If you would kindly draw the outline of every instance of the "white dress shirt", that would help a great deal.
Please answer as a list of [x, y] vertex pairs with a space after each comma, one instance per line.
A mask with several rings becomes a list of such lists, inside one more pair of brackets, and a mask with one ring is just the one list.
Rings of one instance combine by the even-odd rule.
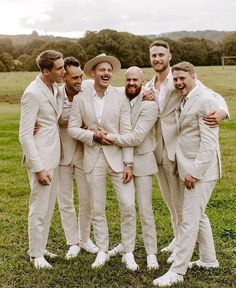
[[105, 100], [107, 93], [107, 91], [104, 92], [104, 96], [102, 97], [98, 96], [98, 95], [95, 89], [93, 91], [93, 98], [95, 111], [97, 120], [98, 120], [99, 124], [101, 123], [102, 116]]

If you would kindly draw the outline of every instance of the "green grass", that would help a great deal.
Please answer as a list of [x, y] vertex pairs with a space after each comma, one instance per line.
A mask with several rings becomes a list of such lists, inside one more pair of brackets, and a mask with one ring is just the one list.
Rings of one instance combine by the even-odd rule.
[[[167, 271], [169, 267], [166, 263], [167, 255], [158, 254], [160, 269], [156, 272], [146, 270], [145, 253], [142, 240], [139, 218], [138, 223], [135, 257], [141, 269], [137, 272], [128, 272], [121, 263], [121, 257], [112, 258], [102, 269], [95, 271], [90, 268], [95, 257], [82, 251], [76, 259], [68, 262], [64, 258], [67, 247], [61, 225], [58, 208], [56, 208], [51, 228], [48, 247], [60, 256], [52, 262], [54, 268], [49, 271], [36, 271], [30, 263], [27, 254], [28, 245], [27, 232], [27, 223], [29, 188], [26, 170], [21, 165], [21, 150], [18, 140], [19, 114], [19, 99], [26, 85], [35, 77], [35, 73], [19, 73], [1, 73], [0, 84], [0, 180], [0, 287], [44, 288], [75, 287], [117, 287], [124, 288], [133, 287], [138, 288], [145, 287], [152, 287], [152, 280]], [[236, 218], [235, 214], [236, 160], [236, 67], [228, 67], [224, 70], [220, 67], [197, 67], [198, 78], [210, 87], [224, 95], [229, 106], [231, 115], [230, 121], [224, 122], [221, 126], [220, 138], [223, 169], [223, 178], [218, 183], [208, 206], [207, 211], [212, 224], [218, 258], [220, 262], [220, 268], [212, 271], [205, 271], [197, 268], [187, 272], [184, 283], [175, 285], [174, 287], [209, 288], [236, 287], [236, 252], [232, 252], [236, 244]], [[172, 238], [172, 233], [169, 215], [166, 207], [162, 199], [155, 180], [153, 199], [153, 205], [157, 228], [159, 249], [165, 246]], [[114, 191], [108, 183], [107, 214], [110, 233], [110, 247], [120, 242], [120, 230], [119, 213]], [[122, 70], [113, 84], [122, 85], [124, 72]], [[151, 79], [153, 73], [151, 69], [145, 69], [145, 80]], [[197, 260], [197, 248], [193, 257]]]

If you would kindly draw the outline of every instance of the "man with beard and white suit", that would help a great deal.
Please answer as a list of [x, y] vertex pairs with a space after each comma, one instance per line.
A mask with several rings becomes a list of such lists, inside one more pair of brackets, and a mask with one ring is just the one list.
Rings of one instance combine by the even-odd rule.
[[[62, 98], [55, 83], [63, 82], [64, 72], [64, 63], [62, 54], [53, 50], [46, 50], [39, 54], [36, 60], [38, 66], [41, 72], [30, 84], [26, 89], [21, 100], [21, 112], [19, 138], [24, 152], [24, 163], [27, 168], [31, 191], [29, 203], [28, 229], [29, 237], [29, 252], [30, 258], [36, 268], [51, 268], [51, 265], [45, 260], [44, 255], [53, 257], [56, 255], [47, 251], [46, 248], [51, 220], [55, 206], [56, 196], [56, 186], [58, 178], [58, 166], [60, 159], [60, 139], [58, 125], [58, 120], [61, 114]], [[40, 131], [34, 136], [34, 128], [36, 121], [40, 126]]]
[[[147, 265], [148, 269], [158, 269], [159, 267], [156, 256], [157, 250], [157, 240], [154, 216], [152, 206], [153, 175], [155, 175], [158, 170], [153, 151], [155, 146], [153, 132], [153, 127], [156, 122], [158, 114], [158, 109], [156, 101], [144, 101], [142, 100], [144, 93], [142, 88], [144, 81], [144, 77], [143, 70], [136, 66], [132, 66], [126, 70], [125, 77], [125, 93], [130, 102], [131, 108], [131, 113], [132, 133], [124, 135], [111, 134], [107, 135], [108, 139], [112, 140], [115, 145], [124, 146], [134, 146], [134, 161], [133, 166], [134, 182], [141, 221], [143, 239], [145, 248], [147, 255]], [[114, 256], [124, 252], [122, 245], [120, 244], [108, 252], [109, 256]]]
[[[206, 268], [215, 268], [219, 266], [216, 256], [213, 237], [210, 223], [205, 211], [208, 202], [217, 181], [221, 176], [220, 152], [218, 138], [218, 127], [212, 128], [204, 123], [203, 116], [211, 112], [219, 109], [218, 105], [210, 90], [197, 83], [195, 70], [193, 65], [188, 62], [180, 62], [172, 67], [173, 80], [175, 88], [178, 92], [181, 99], [180, 105], [176, 112], [176, 119], [179, 132], [176, 149], [176, 157], [180, 182], [180, 189], [183, 196], [183, 218], [180, 229], [180, 234], [176, 244], [174, 260], [168, 272], [153, 281], [153, 284], [160, 287], [165, 286], [170, 286], [178, 282], [182, 282], [188, 267], [192, 267], [195, 265]], [[194, 262], [190, 262], [197, 239], [199, 244], [199, 253], [200, 259]]]
[[[120, 148], [103, 139], [101, 131], [94, 132], [90, 130], [104, 129], [110, 133], [125, 134], [131, 132], [130, 111], [129, 101], [121, 90], [110, 85], [112, 76], [119, 71], [121, 66], [120, 61], [116, 58], [105, 54], [101, 54], [90, 60], [84, 65], [84, 71], [87, 77], [94, 79], [94, 86], [84, 90], [74, 97], [70, 117], [68, 128], [68, 133], [74, 138], [84, 143], [84, 171], [85, 171], [91, 199], [94, 236], [99, 251], [91, 268], [96, 268], [104, 265], [107, 260], [109, 260], [108, 251], [109, 241], [107, 224], [105, 212], [106, 198], [106, 177], [109, 175], [114, 186], [119, 203], [121, 214], [121, 231], [122, 243], [124, 250], [123, 261], [128, 269], [135, 270], [139, 267], [135, 262], [133, 252], [135, 244], [136, 228], [135, 195], [131, 166], [133, 161], [133, 148]], [[89, 128], [86, 130], [82, 128], [82, 124]]]
[[[177, 138], [177, 125], [175, 115], [175, 111], [181, 100], [174, 88], [170, 65], [170, 61], [172, 57], [168, 43], [161, 40], [157, 40], [151, 43], [149, 50], [150, 54], [150, 61], [152, 66], [156, 73], [152, 80], [145, 85], [145, 90], [150, 90], [154, 91], [159, 110], [159, 115], [156, 126], [156, 136], [157, 143], [155, 153], [159, 171], [157, 175], [159, 185], [162, 196], [168, 207], [171, 217], [171, 221], [175, 237], [168, 246], [160, 250], [163, 252], [173, 252], [176, 244], [176, 240], [179, 234], [180, 225], [182, 221], [182, 210], [183, 196], [179, 187], [179, 179], [175, 172], [176, 165], [175, 161], [175, 157]], [[207, 88], [202, 83], [198, 83], [201, 85], [207, 90], [211, 91], [216, 100], [219, 104], [219, 108], [215, 111], [209, 111], [211, 112], [203, 117], [204, 121], [211, 127], [217, 126], [222, 119], [226, 118], [229, 114], [227, 106], [222, 96]], [[169, 263], [173, 262], [174, 254], [168, 258], [167, 262]]]
[[[74, 96], [82, 90], [83, 85], [82, 81], [83, 73], [81, 69], [79, 61], [73, 57], [68, 57], [64, 59], [65, 76], [64, 74], [64, 84], [59, 88], [63, 96], [63, 101], [62, 114], [59, 120], [61, 143], [61, 157], [59, 167], [58, 194], [57, 193], [60, 214], [62, 220], [62, 224], [65, 234], [67, 243], [70, 247], [66, 255], [66, 259], [71, 259], [77, 256], [81, 248], [90, 253], [97, 253], [98, 249], [92, 242], [90, 238], [91, 216], [91, 208], [86, 178], [83, 169], [83, 144], [68, 135], [67, 130], [70, 112]], [[77, 184], [79, 196], [79, 212], [78, 223], [74, 205], [73, 196], [73, 178], [75, 178]]]

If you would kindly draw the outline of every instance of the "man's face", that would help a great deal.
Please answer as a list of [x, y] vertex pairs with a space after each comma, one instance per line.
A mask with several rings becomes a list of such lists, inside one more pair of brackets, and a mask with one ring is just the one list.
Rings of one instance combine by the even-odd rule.
[[154, 46], [150, 48], [150, 62], [152, 67], [155, 71], [159, 73], [164, 71], [170, 66], [171, 54], [167, 48], [160, 46]]
[[66, 67], [66, 72], [64, 76], [64, 81], [66, 85], [67, 90], [72, 93], [75, 94], [79, 93], [81, 89], [81, 88], [83, 73], [80, 67], [76, 67], [76, 66], [71, 65]]
[[92, 77], [94, 78], [95, 84], [96, 85], [101, 88], [107, 88], [109, 85], [111, 81], [112, 75], [112, 69], [113, 71], [111, 64], [106, 62], [104, 62], [96, 65], [96, 66], [91, 72]]
[[137, 96], [141, 91], [143, 83], [144, 82], [143, 77], [141, 74], [134, 70], [128, 70], [125, 75], [125, 92], [127, 97], [131, 100]]
[[173, 71], [173, 82], [176, 90], [178, 91], [179, 95], [184, 97], [188, 95], [190, 91], [194, 88], [196, 80], [196, 76], [194, 75], [189, 74], [191, 73], [184, 71], [181, 70], [177, 71]]
[[46, 69], [48, 75], [51, 82], [61, 83], [63, 81], [64, 73], [65, 73], [64, 66], [64, 61], [61, 57], [60, 59], [58, 59], [54, 62], [54, 66], [53, 67], [50, 71]]

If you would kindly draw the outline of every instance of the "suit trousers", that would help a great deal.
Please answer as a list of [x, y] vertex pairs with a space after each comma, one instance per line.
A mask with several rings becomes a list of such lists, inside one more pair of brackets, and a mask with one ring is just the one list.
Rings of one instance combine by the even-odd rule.
[[[89, 238], [90, 234], [91, 218], [91, 208], [86, 177], [84, 172], [81, 168], [74, 166], [72, 161], [72, 165], [60, 165], [59, 168], [58, 195], [57, 195], [62, 224], [66, 239], [68, 245], [76, 244], [80, 242], [86, 242]], [[79, 199], [79, 212], [78, 223], [77, 220], [76, 211], [74, 205], [73, 178], [75, 178], [77, 184]]]
[[125, 252], [131, 252], [134, 250], [136, 233], [136, 222], [135, 199], [135, 193], [133, 181], [126, 184], [123, 183], [123, 172], [114, 172], [107, 161], [101, 148], [94, 168], [90, 173], [86, 174], [89, 190], [91, 197], [93, 228], [96, 244], [100, 251], [107, 252], [109, 247], [108, 226], [105, 212], [106, 202], [106, 183], [107, 175], [109, 175], [113, 184], [119, 204], [121, 215], [121, 231], [122, 243]]
[[43, 256], [47, 243], [51, 221], [53, 214], [55, 206], [56, 198], [56, 192], [58, 176], [58, 168], [48, 171], [52, 178], [50, 185], [44, 186], [39, 184], [36, 173], [33, 172], [28, 169], [29, 180], [31, 189], [29, 204], [28, 229], [29, 239], [29, 255], [32, 257], [39, 257]]
[[208, 218], [205, 212], [206, 207], [210, 198], [216, 183], [216, 181], [202, 182], [196, 182], [194, 189], [188, 189], [184, 188], [184, 183], [181, 181], [182, 190], [184, 190], [183, 217], [183, 222], [181, 226], [180, 234], [175, 251], [176, 254], [175, 259], [170, 269], [176, 273], [184, 275], [186, 272], [193, 253], [196, 242], [197, 240], [199, 244], [199, 252], [200, 260], [207, 263], [211, 263], [216, 261], [216, 255], [213, 237], [210, 223]]
[[149, 175], [145, 176], [135, 176], [134, 178], [134, 182], [137, 199], [138, 203], [140, 218], [141, 219], [142, 233], [144, 244], [147, 255], [152, 254], [156, 254], [157, 252], [157, 239], [155, 223], [152, 206], [152, 201], [153, 179], [153, 175]]
[[182, 193], [180, 189], [179, 178], [176, 174], [176, 162], [168, 160], [167, 149], [164, 147], [163, 152], [163, 157], [162, 164], [158, 164], [158, 170], [159, 170], [157, 174], [158, 182], [162, 196], [169, 210], [171, 217], [172, 228], [173, 228], [175, 238], [178, 239], [179, 232], [182, 219], [183, 196], [183, 191]]

